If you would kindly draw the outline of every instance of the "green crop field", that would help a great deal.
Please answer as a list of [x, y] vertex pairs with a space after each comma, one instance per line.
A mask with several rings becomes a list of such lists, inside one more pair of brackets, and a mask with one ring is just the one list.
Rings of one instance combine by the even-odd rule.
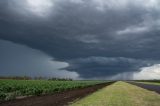
[[56, 92], [60, 92], [62, 91], [74, 89], [79, 88], [83, 88], [89, 86], [91, 86], [97, 84], [107, 82], [105, 81], [56, 81], [38, 80], [0, 80], [0, 101], [5, 101], [9, 100], [14, 99], [17, 97], [28, 96], [37, 95], [35, 96], [46, 94], [52, 94]]

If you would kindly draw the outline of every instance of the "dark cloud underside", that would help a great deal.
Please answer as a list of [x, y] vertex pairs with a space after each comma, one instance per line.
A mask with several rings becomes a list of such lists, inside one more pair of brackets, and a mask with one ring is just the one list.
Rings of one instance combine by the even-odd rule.
[[133, 0], [135, 1], [129, 0], [26, 0], [22, 1], [18, 0], [7, 0], [3, 1], [0, 1], [0, 39], [7, 40], [24, 45], [26, 45], [32, 48], [42, 51], [56, 59], [58, 61], [64, 61], [70, 64], [65, 70], [76, 72], [83, 78], [92, 78], [99, 77], [112, 76], [120, 73], [129, 72], [133, 72], [137, 71], [142, 67], [154, 64], [159, 62], [160, 56], [159, 57], [160, 51], [160, 35], [159, 37], [160, 31], [160, 2], [157, 0]]

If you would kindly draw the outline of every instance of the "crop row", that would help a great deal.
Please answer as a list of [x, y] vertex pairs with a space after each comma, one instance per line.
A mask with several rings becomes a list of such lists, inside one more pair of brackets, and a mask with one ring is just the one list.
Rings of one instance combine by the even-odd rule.
[[104, 81], [56, 81], [38, 80], [0, 80], [0, 101], [5, 101], [9, 100], [14, 99], [17, 97], [22, 96], [33, 96], [33, 95], [37, 96], [45, 94], [52, 94], [56, 92], [62, 92], [60, 91], [70, 90], [78, 88], [82, 88], [88, 86], [90, 86], [101, 83], [104, 83]]

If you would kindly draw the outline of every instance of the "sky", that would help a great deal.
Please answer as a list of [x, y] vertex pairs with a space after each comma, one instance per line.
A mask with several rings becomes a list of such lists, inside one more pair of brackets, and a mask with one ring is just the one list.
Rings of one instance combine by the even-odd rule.
[[119, 79], [117, 80], [126, 79], [160, 79], [160, 12], [160, 0], [1, 0], [0, 3], [0, 76], [24, 76], [22, 75], [31, 76], [58, 77], [62, 78], [85, 79]]

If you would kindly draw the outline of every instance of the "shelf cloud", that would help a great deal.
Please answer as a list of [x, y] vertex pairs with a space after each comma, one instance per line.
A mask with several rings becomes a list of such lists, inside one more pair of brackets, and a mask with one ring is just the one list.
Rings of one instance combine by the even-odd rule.
[[[77, 78], [87, 79], [88, 78], [110, 78], [117, 75], [120, 77], [121, 75], [125, 78], [123, 73], [128, 73], [141, 72], [143, 67], [147, 67], [151, 66], [155, 64], [159, 64], [160, 56], [159, 57], [160, 52], [159, 48], [160, 34], [160, 0], [88, 0], [22, 0], [24, 1], [16, 0], [4, 0], [0, 2], [0, 39], [6, 41], [10, 41], [19, 45], [24, 45], [32, 49], [37, 50], [42, 52], [46, 55], [51, 57], [55, 61], [68, 63], [68, 66], [62, 68], [62, 69], [72, 73], [76, 73]], [[128, 74], [125, 76], [133, 76], [133, 74]], [[1, 62], [5, 61], [5, 59], [0, 59]], [[1, 51], [0, 55], [2, 55]], [[2, 73], [0, 70], [0, 74]]]

